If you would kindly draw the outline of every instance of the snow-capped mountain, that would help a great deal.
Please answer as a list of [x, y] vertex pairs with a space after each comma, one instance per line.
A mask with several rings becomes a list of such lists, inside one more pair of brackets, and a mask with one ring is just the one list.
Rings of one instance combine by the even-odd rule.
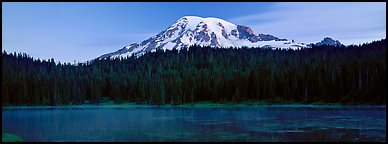
[[205, 18], [194, 16], [185, 16], [177, 20], [177, 21], [165, 30], [154, 36], [139, 43], [134, 43], [124, 47], [115, 52], [105, 54], [97, 58], [98, 59], [110, 57], [112, 58], [121, 57], [125, 57], [134, 55], [138, 57], [149, 51], [154, 52], [156, 49], [171, 50], [175, 48], [178, 50], [188, 47], [195, 44], [203, 46], [220, 47], [224, 48], [235, 47], [240, 47], [244, 46], [253, 47], [278, 48], [289, 48], [294, 49], [302, 47], [307, 47], [307, 45], [303, 43], [296, 43], [294, 40], [290, 41], [286, 39], [282, 39], [268, 34], [255, 34], [252, 29], [246, 26], [237, 25], [218, 18], [209, 17]]
[[322, 41], [315, 44], [316, 45], [318, 46], [323, 45], [339, 46], [343, 46], [343, 44], [342, 44], [337, 40], [333, 40], [333, 39], [329, 37], [325, 37]]

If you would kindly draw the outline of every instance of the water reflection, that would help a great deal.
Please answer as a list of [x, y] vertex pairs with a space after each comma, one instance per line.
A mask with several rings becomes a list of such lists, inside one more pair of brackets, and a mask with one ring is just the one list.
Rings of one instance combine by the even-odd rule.
[[160, 108], [156, 107], [140, 108], [114, 108], [40, 109], [3, 109], [2, 118], [2, 131], [15, 134], [23, 138], [27, 141], [386, 141], [386, 111], [385, 107], [362, 108], [358, 107], [335, 108], [287, 107], [276, 106], [272, 107], [251, 107], [231, 109], [227, 108], [206, 109], [184, 108]]

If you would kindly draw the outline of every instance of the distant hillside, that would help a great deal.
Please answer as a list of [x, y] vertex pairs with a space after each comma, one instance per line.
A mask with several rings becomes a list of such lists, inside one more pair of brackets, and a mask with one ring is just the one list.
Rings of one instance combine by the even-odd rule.
[[357, 46], [353, 45], [339, 48], [328, 45], [317, 46], [298, 50], [287, 49], [235, 48], [223, 49], [193, 45], [187, 50], [183, 49], [179, 53], [176, 49], [164, 51], [160, 50], [150, 53], [146, 53], [138, 58], [97, 60], [92, 63], [82, 64], [77, 66], [65, 64], [55, 64], [53, 59], [46, 61], [34, 60], [26, 54], [9, 54], [3, 51], [2, 58], [2, 105], [52, 105], [92, 103], [99, 103], [107, 99], [113, 100], [117, 102], [126, 102], [130, 101], [139, 103], [162, 104], [181, 104], [205, 101], [209, 101], [221, 103], [230, 102], [264, 101], [271, 103], [283, 103], [288, 102], [307, 103], [376, 104], [386, 104], [386, 39]]

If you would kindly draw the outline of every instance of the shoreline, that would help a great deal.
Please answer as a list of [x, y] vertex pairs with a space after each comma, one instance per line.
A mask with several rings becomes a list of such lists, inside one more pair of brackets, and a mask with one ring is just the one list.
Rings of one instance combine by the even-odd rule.
[[113, 103], [104, 103], [100, 104], [92, 104], [70, 105], [64, 105], [50, 106], [46, 105], [22, 106], [2, 106], [2, 109], [52, 109], [75, 108], [386, 108], [386, 105], [352, 105], [330, 104], [307, 104], [293, 103], [267, 104], [259, 103], [261, 104], [251, 103], [200, 103], [188, 104], [174, 105], [170, 104], [158, 105], [147, 104], [125, 103], [121, 104]]

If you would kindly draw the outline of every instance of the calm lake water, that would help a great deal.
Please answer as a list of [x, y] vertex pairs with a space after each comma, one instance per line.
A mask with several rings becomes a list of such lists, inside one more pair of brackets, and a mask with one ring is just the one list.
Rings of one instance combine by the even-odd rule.
[[249, 106], [237, 108], [172, 108], [150, 107], [119, 107], [113, 108], [105, 107], [83, 108], [39, 108], [35, 109], [2, 108], [2, 133], [12, 133], [21, 137], [26, 141], [148, 141], [285, 141], [289, 142], [312, 141], [386, 141], [386, 107], [371, 107], [347, 106], [343, 107], [277, 106]]

